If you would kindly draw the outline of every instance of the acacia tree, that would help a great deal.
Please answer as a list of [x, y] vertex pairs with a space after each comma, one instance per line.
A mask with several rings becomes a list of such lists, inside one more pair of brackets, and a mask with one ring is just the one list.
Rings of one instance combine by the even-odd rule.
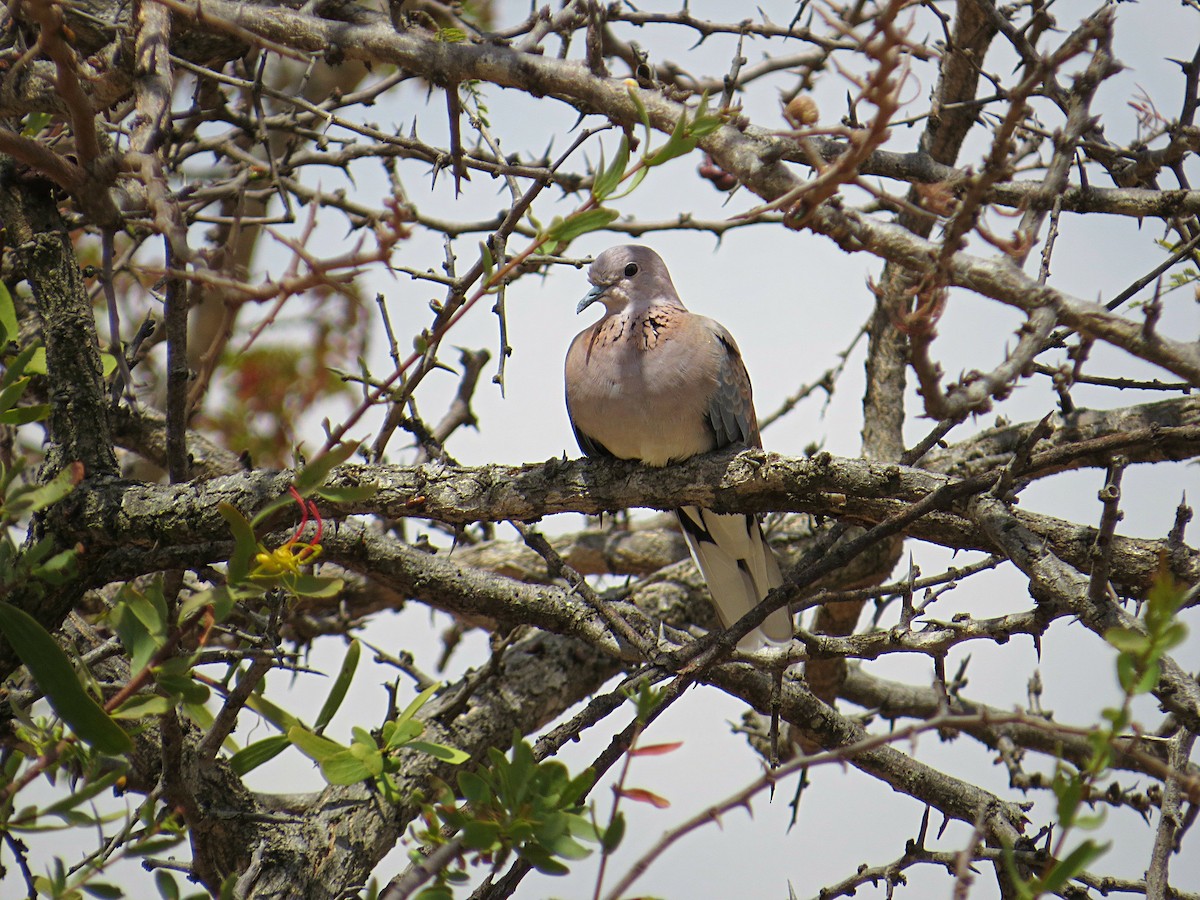
[[[762, 754], [765, 775], [696, 820], [682, 823], [625, 872], [577, 889], [619, 898], [647, 864], [718, 816], [835, 761], [910, 798], [926, 818], [901, 853], [794, 889], [827, 897], [894, 888], [919, 869], [937, 869], [957, 896], [1086, 896], [1091, 889], [1183, 898], [1195, 884], [1171, 868], [1200, 797], [1191, 751], [1200, 720], [1200, 687], [1177, 655], [1195, 651], [1180, 620], [1196, 607], [1200, 556], [1184, 539], [1191, 511], [1176, 495], [1150, 498], [1175, 513], [1169, 532], [1141, 537], [1121, 532], [1125, 472], [1162, 469], [1174, 488], [1200, 449], [1200, 347], [1193, 338], [1200, 193], [1192, 191], [1200, 51], [1178, 63], [1175, 106], [1131, 95], [1136, 128], [1109, 114], [1126, 9], [1031, 2], [783, 3], [749, 18], [574, 0], [525, 14], [483, 3], [297, 4], [17, 0], [4, 11], [0, 102], [5, 545], [0, 549], [4, 883], [31, 896], [119, 895], [116, 860], [144, 859], [164, 896], [178, 896], [177, 870], [210, 893], [240, 897], [356, 897], [374, 874], [389, 897], [450, 895], [463, 867], [495, 866], [473, 897], [511, 896], [531, 870], [565, 873], [588, 848], [605, 858], [622, 842], [623, 813], [587, 794], [594, 780], [655, 743], [654, 721], [707, 685], [746, 704], [747, 754]], [[835, 394], [851, 359], [865, 358], [861, 454], [728, 452], [660, 470], [600, 460], [460, 466], [452, 454], [511, 353], [567, 340], [510, 328], [510, 304], [544, 275], [582, 294], [575, 242], [730, 238], [747, 231], [775, 247], [780, 265], [742, 299], [786, 334], [831, 314], [812, 303], [769, 306], [770, 288], [797, 280], [796, 242], [862, 261], [871, 280], [838, 287], [871, 299], [859, 349], [834, 347], [777, 411], [759, 410], [768, 427]], [[530, 524], [550, 515], [685, 505], [767, 514], [786, 582], [756, 611], [722, 633], [673, 525], [617, 515], [548, 539]], [[1012, 662], [1021, 694], [995, 707], [979, 701], [954, 663], [973, 647], [1011, 654], [1060, 627], [1069, 646], [1103, 638], [1108, 700], [1100, 717], [1042, 710], [1034, 671]], [[385, 714], [355, 709], [353, 731], [329, 730], [362, 654], [349, 637], [408, 603], [449, 613], [440, 688], [407, 653], [435, 632], [395, 634], [377, 656], [405, 674]], [[1056, 245], [1136, 218], [1144, 274], [1085, 300], [1054, 277]], [[1153, 829], [1142, 878], [1109, 877], [1097, 809], [1137, 809]], [[914, 739], [926, 731], [991, 750], [1008, 786], [995, 791], [921, 759]], [[1011, 346], [981, 344], [970, 372], [947, 376], [955, 350], [939, 332], [956, 313], [984, 322], [999, 307], [1020, 318]], [[302, 671], [305, 647], [347, 646], [316, 711], [265, 682], [272, 669]], [[1037, 513], [1017, 506], [1024, 492], [1094, 469], [1099, 515]], [[319, 763], [321, 777], [286, 795], [252, 789], [246, 779], [292, 746]], [[736, 639], [786, 603], [800, 614], [792, 644], [747, 654]], [[606, 727], [616, 734], [585, 772], [554, 761], [563, 745]], [[1008, 612], [980, 615], [978, 599], [1001, 571], [1023, 584]], [[929, 677], [894, 681], [872, 663], [900, 654], [927, 658]], [[26, 832], [63, 823], [80, 849], [30, 849]], [[493, 317], [495, 349], [451, 350], [466, 326]], [[407, 871], [376, 867], [402, 838], [419, 851]], [[492, 634], [483, 659], [454, 651], [473, 628]], [[922, 561], [929, 546], [965, 552], [950, 569]], [[759, 384], [799, 377], [750, 362]], [[618, 799], [657, 801], [616, 775]], [[449, 368], [458, 380], [448, 402], [432, 374]], [[929, 818], [966, 826], [939, 843]], [[550, 150], [533, 145], [536, 123], [559, 135]], [[821, 825], [825, 841], [857, 826], [838, 821]], [[271, 736], [240, 738], [257, 721]]]

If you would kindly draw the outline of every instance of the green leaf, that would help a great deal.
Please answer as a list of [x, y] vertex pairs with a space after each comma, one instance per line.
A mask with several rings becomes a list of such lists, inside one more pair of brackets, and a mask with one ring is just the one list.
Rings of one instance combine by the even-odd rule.
[[644, 128], [646, 136], [646, 145], [648, 148], [652, 132], [648, 114], [648, 112], [641, 98], [640, 92], [635, 83], [627, 81], [626, 83], [627, 93], [634, 105], [640, 121]]
[[621, 139], [617, 154], [612, 163], [606, 168], [601, 165], [593, 184], [592, 195], [600, 204], [615, 192], [625, 174], [629, 158], [629, 143], [627, 135], [623, 135]]
[[696, 140], [687, 136], [687, 115], [686, 111], [680, 115], [670, 136], [665, 144], [645, 159], [645, 166], [654, 167], [662, 164], [672, 159], [690, 152], [696, 147]]
[[583, 796], [591, 789], [595, 782], [595, 770], [588, 767], [565, 786], [560, 799], [560, 805], [569, 806], [578, 803]]
[[484, 271], [484, 284], [490, 284], [495, 270], [495, 261], [491, 249], [486, 242], [479, 242], [481, 260]]
[[1037, 881], [1037, 887], [1041, 893], [1055, 893], [1066, 886], [1067, 882], [1082, 872], [1094, 861], [1107, 852], [1109, 844], [1099, 844], [1091, 840], [1085, 840], [1069, 854], [1058, 862], [1052, 869]]
[[518, 854], [541, 873], [554, 876], [563, 876], [569, 874], [569, 868], [552, 857], [548, 851], [535, 844], [527, 844], [516, 849]]
[[330, 784], [339, 785], [352, 785], [372, 777], [375, 775], [364, 761], [356, 758], [349, 750], [345, 750], [321, 760], [319, 764], [323, 775]]
[[319, 763], [340, 753], [348, 752], [348, 748], [330, 739], [312, 732], [298, 725], [294, 725], [286, 731], [288, 739], [306, 756]]
[[470, 820], [463, 825], [462, 833], [463, 844], [465, 848], [480, 852], [494, 851], [501, 846], [501, 829], [498, 823], [481, 820]]
[[403, 723], [410, 719], [423, 707], [439, 688], [441, 684], [434, 684], [424, 690], [412, 701], [407, 706], [396, 719], [397, 724]]
[[463, 798], [469, 802], [473, 808], [480, 808], [491, 805], [493, 794], [487, 782], [475, 772], [458, 772], [457, 779], [459, 790]]
[[1058, 820], [1061, 826], [1067, 828], [1071, 827], [1077, 814], [1082, 797], [1084, 785], [1082, 779], [1075, 775], [1068, 775], [1064, 773], [1055, 776], [1053, 788], [1058, 800], [1057, 809]]
[[34, 137], [40, 133], [53, 118], [50, 113], [42, 112], [34, 112], [28, 114], [24, 117], [21, 132], [24, 137]]
[[1135, 682], [1131, 693], [1136, 694], [1142, 694], [1150, 692], [1158, 683], [1160, 676], [1160, 667], [1158, 662], [1155, 661], [1148, 664], [1145, 670]]
[[180, 624], [185, 624], [197, 614], [210, 607], [215, 621], [222, 622], [230, 615], [237, 599], [248, 599], [259, 595], [259, 591], [252, 589], [231, 589], [226, 586], [219, 587], [198, 591], [189, 595], [179, 608], [178, 619]]
[[45, 349], [39, 345], [35, 345], [29, 348], [31, 352], [29, 358], [28, 364], [24, 366], [24, 372], [33, 375], [44, 375], [48, 374]]
[[421, 723], [413, 720], [389, 721], [383, 725], [384, 749], [390, 751], [405, 746], [423, 733], [424, 727]]
[[1156, 643], [1157, 648], [1164, 653], [1183, 643], [1186, 639], [1188, 634], [1188, 629], [1183, 623], [1175, 622], [1167, 626], [1162, 632]]
[[87, 694], [66, 655], [46, 630], [28, 614], [6, 602], [0, 600], [0, 629], [27, 668], [55, 711], [82, 740], [105, 754], [124, 755], [132, 750], [132, 743], [129, 737], [111, 717]]
[[356, 640], [352, 640], [344, 657], [339, 672], [321, 709], [314, 724], [315, 730], [320, 731], [327, 726], [343, 702], [356, 670], [361, 654], [361, 644]]
[[469, 754], [457, 749], [436, 743], [423, 741], [411, 741], [406, 746], [411, 749], [426, 753], [438, 759], [457, 765], [470, 760]]
[[332, 487], [321, 487], [314, 490], [314, 495], [330, 502], [344, 504], [361, 502], [370, 499], [378, 493], [379, 485], [373, 481], [361, 484]]
[[6, 363], [5, 371], [0, 378], [0, 388], [6, 388], [23, 378], [28, 374], [45, 374], [44, 366], [40, 373], [36, 371], [33, 363], [39, 352], [44, 352], [38, 345], [34, 344], [24, 348], [11, 360]]
[[217, 510], [230, 526], [235, 540], [235, 551], [228, 561], [227, 572], [230, 583], [239, 584], [245, 580], [250, 570], [250, 565], [258, 551], [257, 540], [250, 522], [237, 509], [227, 502], [220, 502]]
[[2, 389], [0, 389], [0, 411], [9, 411], [18, 404], [21, 398], [24, 394], [30, 383], [29, 377], [23, 377], [14, 381]]
[[570, 860], [580, 860], [591, 856], [592, 850], [584, 846], [567, 834], [563, 834], [548, 843], [547, 847], [555, 856]]
[[6, 344], [10, 339], [15, 340], [19, 331], [19, 325], [17, 321], [14, 301], [5, 284], [0, 280], [0, 345]]
[[40, 814], [44, 816], [58, 815], [89, 801], [100, 794], [108, 790], [125, 774], [123, 769], [116, 769], [108, 772], [93, 781], [86, 783], [77, 790], [60, 800], [41, 809]]
[[604, 853], [609, 854], [615, 852], [624, 837], [626, 826], [624, 814], [618, 811], [614, 816], [610, 824], [601, 837], [601, 846]]
[[237, 775], [242, 776], [264, 764], [278, 755], [291, 745], [289, 737], [285, 735], [274, 735], [251, 744], [234, 754], [229, 761], [230, 766]]
[[161, 647], [167, 636], [168, 625], [167, 621], [168, 613], [160, 582], [155, 579], [144, 591], [133, 587], [128, 588], [122, 592], [120, 600], [158, 642]]
[[154, 715], [161, 715], [167, 713], [174, 705], [168, 698], [155, 694], [140, 694], [128, 699], [112, 712], [113, 719], [134, 720]]
[[195, 681], [190, 675], [182, 674], [162, 673], [155, 671], [155, 682], [163, 690], [173, 697], [177, 698], [182, 702], [196, 704], [201, 704], [207, 701], [210, 695], [210, 691], [208, 687]]
[[155, 870], [155, 884], [162, 900], [180, 900], [180, 892], [174, 876], [162, 869]]
[[91, 882], [87, 882], [81, 885], [82, 890], [89, 895], [104, 900], [116, 900], [125, 896], [123, 890], [115, 885], [105, 883]]
[[116, 631], [117, 635], [130, 657], [130, 668], [133, 673], [141, 672], [148, 664], [161, 644], [148, 632], [145, 626], [126, 604], [119, 602], [107, 615], [110, 626]]
[[280, 583], [298, 596], [311, 598], [326, 599], [337, 597], [344, 589], [344, 580], [338, 577], [320, 576], [305, 573], [280, 579]]
[[[26, 512], [38, 512], [60, 501], [74, 489], [76, 476], [72, 467], [62, 469], [51, 481], [37, 487], [23, 488], [9, 497], [5, 503], [7, 515], [14, 517]], [[44, 547], [48, 550], [53, 547], [53, 543], [46, 543]], [[29, 557], [29, 550], [24, 556]]]
[[[325, 484], [333, 468], [343, 463], [356, 453], [360, 446], [360, 442], [344, 442], [320, 455], [295, 474], [293, 485], [302, 497], [306, 497]], [[260, 520], [256, 515], [256, 523]]]
[[246, 705], [265, 719], [282, 732], [286, 733], [291, 729], [295, 727], [305, 730], [299, 719], [281, 708], [260, 694], [254, 693], [247, 700]]
[[45, 420], [49, 415], [51, 407], [47, 404], [35, 404], [27, 406], [14, 408], [0, 413], [0, 424], [12, 426], [19, 426]]
[[603, 208], [596, 208], [579, 213], [562, 220], [558, 220], [552, 223], [546, 237], [547, 242], [568, 243], [583, 234], [604, 228], [618, 217], [619, 213], [615, 210]]
[[1146, 651], [1149, 646], [1149, 637], [1137, 631], [1121, 627], [1116, 627], [1106, 630], [1104, 637], [1107, 642], [1121, 652], [1140, 655]]
[[1117, 660], [1117, 673], [1119, 682], [1123, 690], [1130, 695], [1137, 693], [1136, 688], [1139, 676], [1135, 658], [1126, 654], [1121, 654]]

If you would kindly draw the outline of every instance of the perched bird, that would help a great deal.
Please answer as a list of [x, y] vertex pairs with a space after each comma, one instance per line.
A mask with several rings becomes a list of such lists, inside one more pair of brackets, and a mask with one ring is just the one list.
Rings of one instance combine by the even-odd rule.
[[[734, 444], [762, 446], [747, 373], [734, 339], [718, 322], [685, 309], [661, 258], [647, 247], [630, 245], [611, 248], [597, 257], [588, 272], [592, 288], [578, 304], [577, 314], [598, 301], [606, 307], [603, 317], [574, 337], [565, 360], [566, 403], [579, 446], [588, 456], [612, 456], [662, 466]], [[728, 628], [782, 581], [777, 561], [765, 541], [757, 517], [743, 514], [720, 514], [687, 505], [677, 511], [682, 530], [708, 586], [721, 622]], [[764, 641], [785, 642], [793, 636], [789, 611], [776, 610], [740, 644], [751, 649]]]

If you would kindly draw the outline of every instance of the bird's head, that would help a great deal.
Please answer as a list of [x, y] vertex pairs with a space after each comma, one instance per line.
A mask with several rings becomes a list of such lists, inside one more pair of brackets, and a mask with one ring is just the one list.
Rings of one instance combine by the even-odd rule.
[[624, 311], [633, 306], [647, 306], [657, 303], [681, 304], [664, 262], [652, 249], [638, 245], [624, 245], [608, 249], [595, 258], [589, 269], [588, 278], [593, 287], [577, 305], [578, 314], [595, 302], [602, 302], [610, 314]]

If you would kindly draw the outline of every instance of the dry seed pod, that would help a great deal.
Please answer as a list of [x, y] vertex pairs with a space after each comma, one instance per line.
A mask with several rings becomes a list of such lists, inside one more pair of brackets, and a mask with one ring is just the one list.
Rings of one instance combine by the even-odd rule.
[[815, 101], [810, 95], [802, 94], [796, 96], [789, 101], [784, 108], [784, 117], [791, 126], [798, 129], [816, 124], [819, 118], [819, 109]]

